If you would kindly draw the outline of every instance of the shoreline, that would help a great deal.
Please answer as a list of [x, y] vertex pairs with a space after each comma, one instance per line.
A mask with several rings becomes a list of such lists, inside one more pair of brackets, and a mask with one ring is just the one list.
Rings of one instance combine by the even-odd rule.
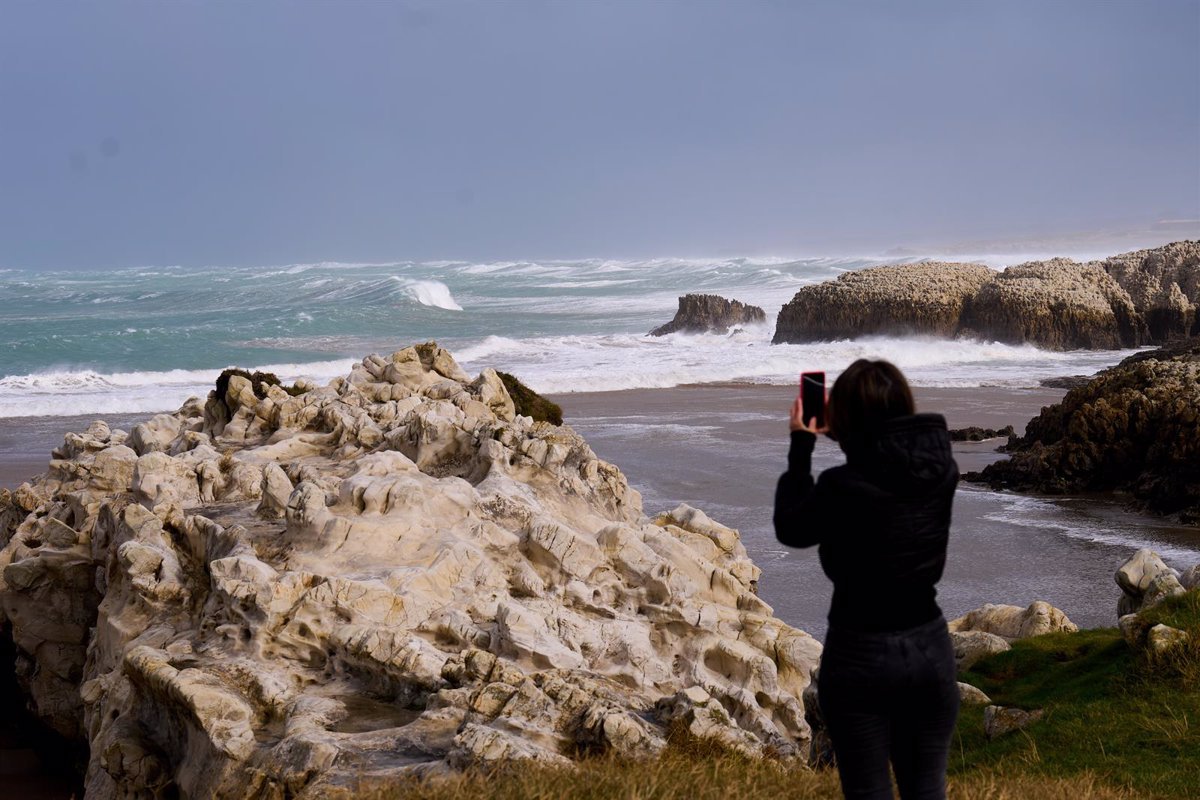
[[[82, 432], [94, 420], [105, 420], [112, 428], [127, 430], [159, 413], [173, 413], [172, 409], [161, 411], [108, 414], [102, 412], [81, 415], [0, 417], [0, 488], [12, 489], [47, 470], [51, 451], [60, 445], [66, 432]], [[973, 426], [998, 428], [1011, 423], [1018, 433], [1041, 406], [1060, 400], [1067, 390], [1042, 386], [1025, 388], [995, 387], [969, 387], [957, 388], [912, 386], [919, 409], [945, 413], [950, 429]], [[662, 388], [642, 388], [545, 394], [564, 408], [564, 424], [572, 425], [572, 409], [582, 409], [586, 416], [594, 416], [606, 406], [617, 408], [642, 407], [649, 409], [661, 408], [665, 401], [691, 399], [706, 395], [732, 393], [740, 402], [753, 397], [752, 406], [764, 414], [776, 407], [785, 425], [788, 408], [795, 394], [794, 386], [749, 382], [724, 381], [705, 383], [694, 383]], [[1033, 410], [1019, 420], [986, 398], [989, 391], [1023, 399], [1022, 406]], [[761, 398], [778, 397], [776, 406]]]

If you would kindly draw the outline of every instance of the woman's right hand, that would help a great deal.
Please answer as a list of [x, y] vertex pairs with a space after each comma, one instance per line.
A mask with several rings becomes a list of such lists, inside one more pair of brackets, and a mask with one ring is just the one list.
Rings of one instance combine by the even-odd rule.
[[816, 435], [827, 432], [827, 427], [817, 427], [817, 421], [815, 415], [809, 418], [806, 423], [804, 416], [804, 410], [801, 396], [797, 396], [792, 406], [789, 421], [789, 427], [792, 432], [804, 430]]

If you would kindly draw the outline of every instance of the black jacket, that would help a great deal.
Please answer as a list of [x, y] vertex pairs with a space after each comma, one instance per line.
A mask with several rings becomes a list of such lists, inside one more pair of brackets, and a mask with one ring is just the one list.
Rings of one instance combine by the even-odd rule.
[[792, 547], [819, 546], [820, 563], [835, 587], [829, 616], [830, 626], [863, 631], [895, 631], [913, 627], [939, 617], [935, 586], [944, 569], [953, 497], [959, 476], [943, 416], [935, 414], [918, 414], [889, 420], [879, 434], [854, 443], [841, 442], [848, 463], [823, 471], [815, 484], [811, 474], [811, 455], [817, 438], [807, 431], [792, 432], [787, 471], [779, 478], [775, 500], [774, 525], [779, 542]]

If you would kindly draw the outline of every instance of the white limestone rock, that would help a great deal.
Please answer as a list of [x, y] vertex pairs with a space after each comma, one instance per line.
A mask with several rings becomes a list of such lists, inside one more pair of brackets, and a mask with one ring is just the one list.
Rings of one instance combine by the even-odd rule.
[[980, 689], [970, 684], [962, 682], [957, 683], [961, 705], [968, 705], [987, 706], [993, 704], [988, 695]]
[[1139, 549], [1115, 572], [1115, 580], [1122, 590], [1128, 594], [1135, 596], [1141, 596], [1149, 586], [1153, 579], [1163, 572], [1168, 572], [1169, 568], [1157, 553], [1148, 549]]
[[1189, 634], [1185, 631], [1162, 624], [1156, 624], [1149, 628], [1146, 634], [1146, 648], [1153, 655], [1160, 656], [1188, 641]]
[[1186, 591], [1178, 573], [1166, 565], [1157, 553], [1148, 549], [1140, 549], [1115, 572], [1115, 580], [1123, 591], [1118, 603], [1118, 616], [1122, 617], [1145, 610], [1161, 603], [1164, 599], [1182, 594]]
[[805, 758], [812, 738], [802, 699], [822, 650], [819, 641], [780, 622], [756, 593], [758, 574], [736, 532], [686, 505], [651, 520], [619, 469], [600, 460], [574, 430], [515, 415], [503, 384], [491, 369], [472, 380], [434, 343], [360, 361], [347, 376], [293, 397], [273, 386], [259, 399], [246, 379], [231, 376], [227, 392], [140, 425], [129, 439], [99, 423], [65, 438], [47, 474], [0, 498], [0, 608], [13, 631], [26, 692], [49, 725], [89, 744], [88, 796], [99, 800], [136, 795], [255, 797], [278, 792], [309, 797], [362, 774], [377, 778], [527, 760], [565, 765], [564, 752], [602, 752], [645, 758], [661, 751], [671, 722], [744, 753]]
[[1011, 641], [1056, 632], [1075, 632], [1079, 629], [1062, 611], [1043, 601], [1035, 601], [1023, 609], [1018, 606], [998, 604], [988, 604], [948, 623], [949, 630], [955, 632], [979, 631], [997, 635]]
[[957, 671], [963, 672], [982, 659], [1012, 649], [1007, 639], [997, 635], [981, 631], [950, 631], [950, 637], [954, 648]]

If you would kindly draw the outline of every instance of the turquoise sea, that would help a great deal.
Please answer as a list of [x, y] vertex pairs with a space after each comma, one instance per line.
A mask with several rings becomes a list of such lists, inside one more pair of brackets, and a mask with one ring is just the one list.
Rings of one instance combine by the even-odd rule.
[[[289, 380], [304, 376], [322, 382], [344, 373], [360, 357], [432, 339], [451, 349], [469, 372], [488, 366], [513, 371], [541, 392], [649, 388], [708, 382], [791, 383], [801, 369], [824, 369], [834, 374], [858, 356], [888, 357], [906, 370], [916, 384], [934, 386], [1033, 385], [1042, 377], [1089, 372], [1118, 360], [1120, 352], [1054, 353], [987, 342], [881, 338], [808, 345], [770, 345], [776, 313], [800, 286], [884, 261], [870, 258], [585, 260], [476, 263], [453, 261], [364, 264], [320, 263], [248, 268], [153, 267], [68, 272], [0, 270], [0, 417], [172, 411], [190, 395], [204, 395], [222, 367], [266, 368]], [[646, 336], [648, 330], [672, 318], [679, 295], [690, 292], [716, 293], [764, 307], [768, 323], [721, 335]], [[1018, 261], [990, 259], [994, 267]]]

